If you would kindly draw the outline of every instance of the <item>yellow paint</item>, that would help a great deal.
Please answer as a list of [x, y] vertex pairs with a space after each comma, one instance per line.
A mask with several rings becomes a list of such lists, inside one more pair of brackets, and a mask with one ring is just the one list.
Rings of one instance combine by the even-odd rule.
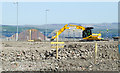
[[95, 43], [95, 48], [96, 58], [97, 56], [97, 43]]
[[91, 35], [82, 39], [87, 40], [100, 40], [104, 38], [101, 38], [101, 33], [98, 34], [92, 33], [92, 35]]
[[55, 42], [51, 42], [51, 44], [56, 44], [56, 46], [51, 46], [51, 48], [56, 48], [56, 59], [58, 59], [58, 48], [63, 48], [65, 46], [58, 46], [58, 44], [64, 44], [64, 42], [58, 42], [58, 35], [59, 37], [58, 31], [56, 37], [57, 37], [57, 41]]
[[64, 44], [64, 42], [51, 42], [51, 44]]
[[34, 42], [34, 40], [28, 40], [28, 42]]
[[[81, 26], [75, 25], [73, 25], [69, 24], [70, 27], [69, 28], [67, 23], [65, 26], [58, 31], [58, 37], [64, 30], [69, 29], [72, 27], [76, 27], [76, 29], [80, 29], [85, 30], [85, 28]], [[57, 38], [57, 34], [56, 36], [52, 36], [51, 40], [52, 39], [53, 39]], [[75, 30], [75, 29], [74, 28], [74, 30]]]
[[97, 41], [95, 44], [95, 62], [96, 64], [97, 54]]
[[29, 40], [31, 40], [31, 28], [29, 31]]
[[29, 38], [28, 42], [33, 42], [35, 41], [31, 39], [32, 37], [31, 38], [32, 31], [37, 31], [34, 29], [30, 29], [29, 32]]
[[[76, 29], [80, 29], [84, 31], [85, 29], [86, 28], [81, 26], [69, 24], [69, 27], [68, 24], [65, 25], [65, 26], [58, 31], [58, 37], [64, 30], [69, 29], [75, 27], [77, 28], [73, 29], [73, 31]], [[92, 33], [93, 34], [87, 37], [83, 38], [85, 40], [101, 40], [102, 38], [101, 37], [101, 33], [98, 34]], [[51, 40], [53, 40], [57, 38], [57, 35], [53, 36], [52, 36]]]
[[[56, 53], [56, 59], [58, 59], [58, 45], [57, 43]], [[58, 43], [58, 31], [57, 33], [57, 41]]]

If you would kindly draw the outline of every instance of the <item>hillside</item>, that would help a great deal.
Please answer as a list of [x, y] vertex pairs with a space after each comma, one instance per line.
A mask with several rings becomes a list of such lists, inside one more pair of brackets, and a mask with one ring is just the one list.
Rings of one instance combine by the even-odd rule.
[[[109, 35], [108, 36], [112, 37], [117, 35], [118, 33], [118, 24], [116, 23], [108, 23], [94, 24], [85, 24], [81, 23], [81, 24], [78, 23], [77, 25], [79, 25], [86, 27], [94, 27], [93, 31], [94, 33], [98, 33], [101, 32], [104, 38], [106, 35], [107, 37], [106, 32], [107, 30], [105, 29], [109, 29]], [[26, 30], [31, 29], [36, 29], [43, 33], [45, 32], [46, 28], [47, 25], [48, 34], [46, 35], [49, 35], [52, 31], [61, 29], [65, 24], [49, 24], [45, 25], [19, 25], [19, 29], [18, 27], [19, 33]], [[2, 31], [1, 31], [3, 36], [9, 37], [16, 33], [17, 27], [16, 25], [2, 25]]]

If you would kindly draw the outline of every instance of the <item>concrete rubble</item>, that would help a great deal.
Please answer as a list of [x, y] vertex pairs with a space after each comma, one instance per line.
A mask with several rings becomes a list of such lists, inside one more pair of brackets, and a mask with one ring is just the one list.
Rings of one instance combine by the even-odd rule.
[[[4, 71], [34, 71], [32, 70], [37, 71], [117, 71], [118, 69], [118, 46], [117, 42], [98, 42], [98, 51], [96, 61], [95, 58], [95, 42], [89, 43], [91, 42], [82, 42], [84, 43], [76, 42], [71, 42], [69, 43], [65, 43], [64, 48], [59, 49], [59, 56], [57, 60], [56, 57], [56, 50], [46, 50], [51, 48], [44, 49], [47, 46], [43, 46], [38, 48], [34, 47], [30, 48], [31, 47], [25, 47], [21, 49], [20, 49], [21, 47], [19, 49], [16, 47], [11, 46], [13, 45], [7, 44], [7, 47], [11, 47], [13, 48], [6, 49], [6, 43], [4, 43], [3, 48], [3, 49], [0, 53], [0, 57], [2, 61], [2, 66]], [[41, 43], [37, 43], [33, 42], [32, 44], [37, 45], [42, 45]], [[40, 50], [42, 47], [43, 49], [44, 50]], [[22, 46], [24, 45], [20, 45]]]

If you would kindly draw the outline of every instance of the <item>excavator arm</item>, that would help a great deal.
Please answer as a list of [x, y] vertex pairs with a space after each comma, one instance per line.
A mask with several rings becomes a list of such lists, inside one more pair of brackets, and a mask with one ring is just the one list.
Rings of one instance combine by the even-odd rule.
[[[76, 27], [76, 29], [82, 29], [84, 32], [85, 29], [86, 28], [81, 26], [69, 24], [70, 27], [69, 28], [67, 23], [65, 26], [58, 31], [58, 37], [64, 30], [69, 29], [72, 27]], [[56, 37], [57, 39], [57, 35], [53, 36], [52, 35], [51, 41], [53, 41]]]
[[68, 24], [70, 25], [68, 26], [75, 27], [77, 28], [75, 29], [82, 29], [84, 32], [85, 29], [86, 28], [81, 26], [75, 25]]
[[[58, 36], [65, 30], [70, 28], [66, 26], [68, 26], [68, 25], [67, 23], [65, 26], [58, 31]], [[57, 35], [53, 36], [52, 35], [51, 41], [53, 41], [56, 37], [57, 39]]]
[[[78, 25], [68, 24], [70, 25], [66, 24], [65, 26], [58, 31], [58, 37], [64, 30], [69, 29], [75, 27], [74, 29], [79, 29], [83, 30], [82, 37], [84, 40], [101, 40], [101, 33], [97, 34], [92, 33], [91, 29], [93, 29], [93, 27], [88, 27], [86, 28]], [[51, 41], [53, 41], [56, 37], [57, 39], [57, 35], [53, 36], [52, 35]]]

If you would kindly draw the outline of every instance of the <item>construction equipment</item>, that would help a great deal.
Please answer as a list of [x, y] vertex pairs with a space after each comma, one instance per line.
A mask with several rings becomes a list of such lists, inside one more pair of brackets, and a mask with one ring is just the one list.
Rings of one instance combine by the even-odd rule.
[[[83, 30], [82, 34], [82, 38], [85, 40], [102, 40], [101, 35], [101, 33], [98, 34], [92, 33], [92, 30], [90, 30], [94, 28], [92, 27], [86, 27], [86, 28], [80, 25], [76, 25], [68, 24], [70, 25], [66, 24], [65, 26], [58, 31], [58, 37], [64, 30], [73, 28], [78, 29], [79, 29]], [[52, 41], [57, 38], [57, 35], [53, 36], [52, 35], [51, 41]]]

